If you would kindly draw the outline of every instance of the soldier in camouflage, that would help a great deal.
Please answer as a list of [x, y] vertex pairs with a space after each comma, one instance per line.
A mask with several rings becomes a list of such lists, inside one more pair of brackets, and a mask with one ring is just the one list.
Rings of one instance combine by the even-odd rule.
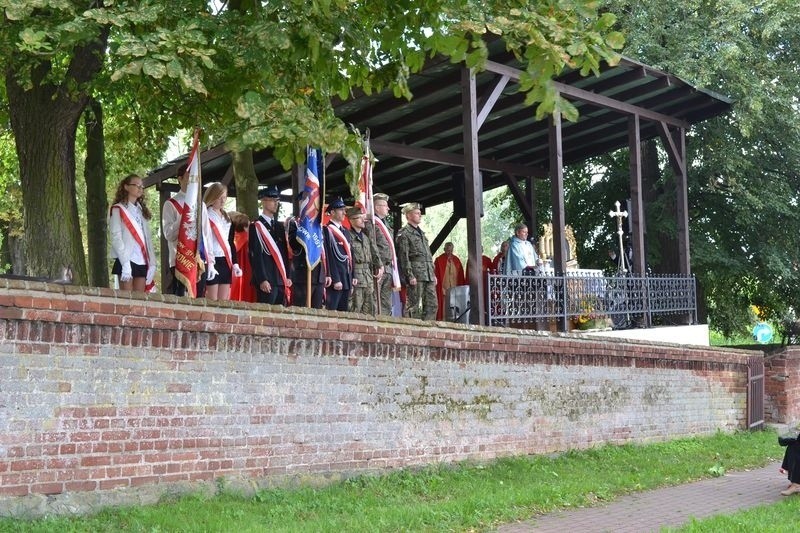
[[[374, 241], [384, 270], [384, 275], [379, 281], [376, 297], [379, 313], [385, 315], [392, 315], [393, 270], [394, 248], [391, 238], [391, 229], [387, 227], [386, 218], [389, 212], [389, 196], [382, 193], [377, 193], [372, 196], [376, 220], [366, 222], [365, 231]], [[399, 284], [395, 290], [400, 290]]]
[[376, 277], [379, 281], [383, 274], [384, 270], [379, 258], [378, 252], [373, 241], [363, 230], [365, 226], [365, 216], [360, 207], [352, 207], [347, 209], [347, 215], [350, 222], [351, 250], [354, 268], [353, 279], [353, 290], [349, 303], [349, 311], [373, 315], [376, 314], [375, 305], [374, 282]]
[[406, 288], [406, 307], [405, 316], [427, 320], [435, 320], [438, 306], [436, 291], [436, 281], [433, 260], [427, 238], [419, 226], [421, 219], [421, 206], [417, 202], [405, 205], [402, 211], [408, 223], [398, 232], [396, 239], [396, 247], [401, 277], [404, 281]]

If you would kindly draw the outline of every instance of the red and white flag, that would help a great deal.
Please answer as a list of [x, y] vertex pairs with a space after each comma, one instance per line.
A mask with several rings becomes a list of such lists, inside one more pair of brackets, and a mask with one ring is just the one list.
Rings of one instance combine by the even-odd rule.
[[196, 286], [199, 276], [205, 269], [200, 265], [204, 264], [199, 252], [199, 242], [202, 237], [201, 224], [201, 204], [200, 200], [201, 188], [201, 168], [199, 156], [199, 127], [194, 132], [192, 147], [187, 164], [189, 179], [185, 194], [178, 239], [176, 247], [176, 255], [175, 276], [186, 288], [187, 294], [193, 298], [196, 297]]

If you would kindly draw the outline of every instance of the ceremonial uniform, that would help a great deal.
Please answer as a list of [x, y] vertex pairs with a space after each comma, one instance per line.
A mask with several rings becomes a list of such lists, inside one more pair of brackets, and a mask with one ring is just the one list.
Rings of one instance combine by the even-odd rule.
[[[163, 234], [168, 244], [170, 272], [173, 278], [171, 292], [176, 295], [181, 296], [186, 295], [186, 289], [183, 285], [175, 276], [176, 249], [180, 231], [180, 227], [185, 201], [185, 191], [181, 190], [169, 200], [164, 203], [162, 210], [162, 226]], [[213, 238], [208, 218], [207, 207], [200, 201], [202, 236], [198, 236], [198, 252], [203, 260], [207, 260], [203, 243], [210, 242]], [[205, 289], [205, 273], [198, 273], [198, 288]], [[201, 297], [200, 291], [196, 291], [197, 296]]]
[[[411, 224], [407, 224], [397, 233], [396, 245], [400, 274], [406, 285], [406, 316], [428, 320], [435, 320], [438, 306], [437, 302], [436, 287], [433, 260], [427, 238], [420, 228]], [[413, 279], [417, 280], [414, 286], [409, 282]], [[408, 212], [409, 206], [405, 206], [404, 212]]]
[[[251, 280], [256, 289], [258, 302], [276, 305], [285, 305], [289, 269], [287, 243], [285, 228], [281, 222], [262, 213], [249, 227], [249, 254], [251, 269]], [[279, 192], [276, 187], [272, 186], [259, 192], [259, 198], [279, 199]], [[268, 282], [272, 289], [268, 292], [263, 291], [261, 286], [264, 281]]]
[[[351, 250], [353, 262], [353, 274], [354, 284], [349, 306], [349, 311], [367, 314], [375, 314], [375, 304], [374, 275], [382, 266], [374, 241], [369, 237], [365, 231], [359, 231], [351, 228], [350, 232]], [[361, 209], [355, 208], [359, 214]], [[350, 211], [347, 216], [351, 216]]]
[[[292, 305], [296, 306], [305, 307], [307, 300], [307, 275], [308, 267], [305, 249], [297, 239], [297, 219], [293, 218], [288, 223], [288, 242], [292, 255], [292, 269], [291, 273], [292, 283]], [[323, 306], [323, 301], [325, 278], [325, 270], [321, 259], [311, 272], [311, 307], [320, 310]]]
[[[327, 264], [328, 275], [331, 279], [331, 283], [326, 292], [326, 308], [330, 310], [349, 311], [349, 297], [352, 287], [353, 269], [350, 238], [350, 232], [338, 223], [332, 220], [323, 228], [323, 238]], [[328, 207], [328, 211], [339, 210], [343, 218], [345, 203], [340, 199], [335, 199]], [[338, 289], [334, 286], [340, 283], [342, 284]]]
[[[392, 302], [393, 282], [392, 278], [393, 262], [393, 245], [389, 241], [383, 231], [377, 227], [377, 223], [367, 221], [365, 230], [371, 238], [373, 238], [380, 262], [384, 269], [384, 275], [378, 283], [378, 293], [375, 300], [380, 302], [379, 308], [380, 314], [387, 315], [392, 315]], [[381, 220], [387, 229], [385, 222]]]

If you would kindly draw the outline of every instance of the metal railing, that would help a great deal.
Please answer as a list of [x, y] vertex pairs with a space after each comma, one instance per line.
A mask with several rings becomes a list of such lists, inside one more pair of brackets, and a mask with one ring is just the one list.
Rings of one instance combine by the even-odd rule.
[[529, 324], [540, 320], [561, 319], [567, 320], [609, 318], [615, 329], [650, 325], [654, 316], [673, 315], [689, 315], [691, 323], [697, 323], [696, 278], [677, 275], [615, 275], [611, 276], [577, 271], [567, 272], [565, 276], [548, 275], [508, 275], [488, 274], [488, 288], [489, 300], [487, 308], [488, 325], [500, 325]]

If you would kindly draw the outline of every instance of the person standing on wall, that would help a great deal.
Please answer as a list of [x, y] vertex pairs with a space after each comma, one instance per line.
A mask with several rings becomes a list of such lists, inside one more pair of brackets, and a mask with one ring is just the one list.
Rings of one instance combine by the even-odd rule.
[[417, 203], [409, 203], [401, 209], [408, 223], [397, 233], [396, 247], [400, 272], [406, 287], [406, 316], [426, 320], [432, 320], [436, 318], [438, 308], [436, 290], [436, 279], [432, 257], [427, 237], [419, 226], [422, 215], [422, 206]]
[[342, 223], [345, 218], [346, 206], [341, 198], [336, 198], [327, 207], [330, 219], [329, 223], [323, 228], [323, 236], [328, 272], [331, 282], [326, 291], [326, 308], [330, 310], [348, 311], [350, 294], [352, 288], [353, 272], [353, 262], [349, 230], [343, 227]]
[[119, 277], [119, 289], [145, 292], [153, 283], [156, 270], [155, 257], [149, 225], [151, 214], [144, 201], [143, 181], [141, 177], [135, 174], [130, 174], [123, 179], [118, 186], [110, 210], [108, 223], [111, 245], [111, 257], [115, 259], [111, 272]]
[[392, 297], [393, 291], [399, 291], [401, 286], [394, 241], [391, 231], [385, 220], [389, 212], [389, 196], [382, 193], [375, 193], [373, 197], [373, 206], [375, 214], [373, 221], [366, 221], [365, 231], [373, 238], [385, 274], [378, 280], [376, 295], [376, 302], [380, 315], [392, 315]]
[[210, 300], [229, 300], [231, 295], [231, 284], [233, 277], [242, 277], [242, 271], [238, 263], [238, 258], [234, 240], [234, 234], [230, 217], [224, 209], [224, 205], [227, 198], [227, 187], [221, 183], [215, 182], [208, 186], [203, 198], [203, 202], [208, 210], [209, 223], [212, 231], [212, 239], [206, 244], [210, 254], [214, 259], [214, 266], [218, 274], [212, 279], [207, 281], [206, 298]]
[[258, 191], [258, 197], [262, 206], [262, 213], [249, 227], [248, 243], [252, 282], [256, 289], [257, 302], [275, 305], [286, 305], [286, 289], [292, 287], [292, 280], [288, 277], [289, 269], [286, 235], [284, 225], [276, 218], [280, 205], [280, 191], [273, 185]]
[[[186, 192], [190, 177], [188, 166], [184, 164], [177, 168], [176, 176], [181, 190], [164, 204], [162, 210], [162, 232], [168, 244], [170, 272], [172, 277], [170, 292], [177, 296], [184, 296], [187, 292], [185, 286], [176, 278], [175, 273], [176, 250], [183, 210], [186, 202]], [[211, 242], [212, 236], [206, 206], [201, 203], [201, 229], [202, 235], [198, 235], [199, 247], [204, 242]], [[206, 272], [198, 277], [198, 285], [201, 285], [201, 280], [213, 279], [216, 275], [213, 260], [208, 260], [201, 246], [199, 253], [206, 261]], [[202, 295], [201, 291], [197, 291], [198, 298]], [[202, 281], [202, 289], [204, 288], [205, 281]]]
[[349, 305], [349, 311], [371, 315], [375, 315], [374, 282], [376, 278], [379, 283], [384, 273], [384, 269], [373, 241], [364, 231], [365, 223], [365, 216], [360, 207], [350, 207], [346, 212], [351, 227], [350, 232], [351, 250], [353, 262], [353, 289]]

